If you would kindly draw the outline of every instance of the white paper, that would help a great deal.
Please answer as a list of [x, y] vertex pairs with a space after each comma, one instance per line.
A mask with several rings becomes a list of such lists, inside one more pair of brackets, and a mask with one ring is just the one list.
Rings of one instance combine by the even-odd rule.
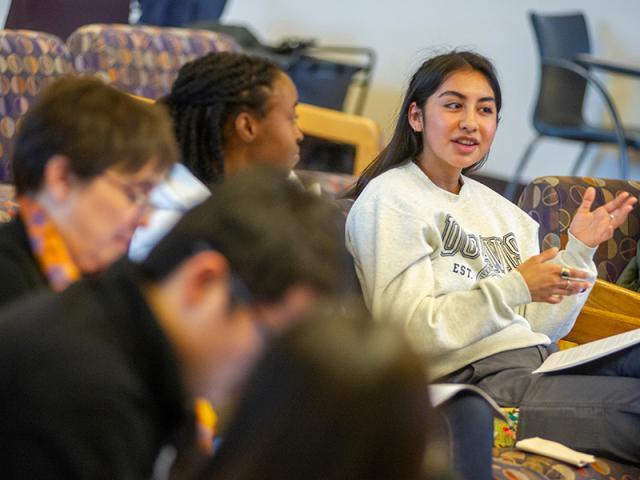
[[620, 334], [584, 344], [564, 350], [556, 352], [551, 355], [543, 362], [541, 366], [531, 373], [544, 373], [562, 370], [586, 363], [593, 360], [606, 356], [636, 344], [640, 343], [640, 329], [636, 329]]
[[525, 451], [546, 456], [555, 459], [580, 467], [595, 462], [595, 458], [591, 455], [579, 452], [571, 449], [560, 443], [547, 440], [537, 437], [533, 437], [516, 442], [516, 448]]
[[431, 384], [429, 387], [429, 393], [432, 406], [437, 407], [461, 392], [471, 392], [480, 396], [491, 406], [495, 417], [506, 420], [505, 415], [495, 401], [485, 392], [481, 389], [473, 385], [465, 384]]

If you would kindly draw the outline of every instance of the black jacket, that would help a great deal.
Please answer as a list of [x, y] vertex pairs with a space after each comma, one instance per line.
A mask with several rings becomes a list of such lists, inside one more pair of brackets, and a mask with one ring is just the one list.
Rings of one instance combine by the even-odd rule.
[[59, 294], [46, 292], [14, 304], [0, 315], [0, 477], [5, 478], [72, 479], [128, 479], [149, 478], [158, 453], [185, 420], [185, 399], [171, 346], [145, 302], [138, 285], [134, 267], [124, 262], [116, 265], [97, 280], [81, 280]]
[[39, 266], [32, 252], [24, 224], [18, 216], [10, 222], [0, 225], [0, 307], [25, 294], [40, 289], [48, 289], [48, 283]]

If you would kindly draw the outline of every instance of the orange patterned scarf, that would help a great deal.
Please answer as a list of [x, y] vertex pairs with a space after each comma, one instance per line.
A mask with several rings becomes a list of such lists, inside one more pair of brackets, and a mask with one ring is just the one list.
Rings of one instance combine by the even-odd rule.
[[55, 291], [62, 291], [72, 283], [81, 278], [81, 272], [73, 260], [66, 246], [57, 229], [40, 204], [25, 196], [21, 196], [18, 200], [19, 208], [18, 212], [26, 228], [32, 251], [41, 269], [48, 281], [50, 288]]

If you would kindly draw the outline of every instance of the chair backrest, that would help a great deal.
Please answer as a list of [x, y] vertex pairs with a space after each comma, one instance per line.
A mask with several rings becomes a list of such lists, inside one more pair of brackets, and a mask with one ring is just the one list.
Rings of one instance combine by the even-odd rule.
[[168, 94], [181, 66], [185, 63], [210, 52], [239, 50], [237, 44], [227, 36], [213, 32], [202, 30], [134, 25], [95, 24], [79, 28], [66, 40], [69, 50], [74, 59], [74, 64], [78, 73], [89, 73], [94, 74], [124, 91], [149, 98], [157, 99]]
[[590, 53], [591, 49], [589, 36], [584, 15], [580, 13], [561, 15], [541, 15], [530, 12], [530, 17], [536, 36], [538, 46], [541, 57], [566, 59], [572, 61], [577, 53]]
[[299, 92], [301, 102], [317, 105], [325, 108], [343, 111], [345, 107], [344, 103], [350, 86], [355, 75], [362, 70], [361, 66], [335, 62], [306, 55], [301, 55], [296, 62], [291, 64], [287, 71], [297, 87]]
[[0, 30], [0, 182], [9, 182], [11, 178], [10, 169], [10, 148], [16, 129], [16, 125], [20, 118], [33, 103], [37, 96], [44, 87], [59, 77], [73, 73], [71, 58], [65, 45], [59, 38], [49, 34], [25, 30]]
[[[571, 220], [581, 202], [585, 190], [590, 186], [596, 187], [596, 197], [593, 208], [597, 208], [615, 197], [619, 192], [626, 191], [637, 197], [640, 193], [640, 182], [583, 177], [539, 177], [526, 186], [517, 204], [539, 223], [539, 237], [541, 248], [564, 247], [568, 239], [568, 230]], [[600, 245], [597, 250], [594, 258], [598, 271], [598, 277], [611, 282], [615, 282], [625, 267], [636, 254], [636, 243], [640, 234], [640, 211], [634, 209], [625, 222], [615, 231], [612, 239]]]
[[264, 49], [269, 48], [263, 44], [253, 31], [248, 27], [242, 24], [230, 24], [221, 22], [216, 20], [217, 21], [211, 21], [199, 22], [189, 25], [190, 28], [207, 30], [225, 34], [231, 37], [240, 45], [243, 50], [260, 49]]
[[537, 102], [534, 114], [534, 127], [542, 134], [549, 134], [548, 127], [553, 126], [575, 126], [585, 124], [582, 112], [587, 83], [585, 79], [565, 69], [542, 64], [542, 59], [560, 59], [573, 61], [577, 53], [590, 53], [591, 49], [588, 31], [584, 15], [580, 14], [558, 15], [540, 15], [530, 12], [530, 18], [536, 37], [541, 62], [541, 75]]

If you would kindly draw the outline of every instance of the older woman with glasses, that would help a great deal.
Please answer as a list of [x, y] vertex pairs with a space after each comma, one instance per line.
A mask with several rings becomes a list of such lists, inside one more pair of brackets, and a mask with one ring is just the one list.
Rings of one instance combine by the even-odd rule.
[[51, 85], [23, 118], [16, 136], [12, 159], [13, 178], [19, 205], [18, 215], [0, 229], [0, 305], [34, 290], [44, 288], [60, 291], [82, 276], [100, 272], [126, 252], [135, 229], [146, 222], [150, 213], [149, 192], [164, 179], [167, 170], [176, 162], [177, 150], [170, 120], [161, 106], [144, 104], [94, 79], [84, 78], [65, 78]]

